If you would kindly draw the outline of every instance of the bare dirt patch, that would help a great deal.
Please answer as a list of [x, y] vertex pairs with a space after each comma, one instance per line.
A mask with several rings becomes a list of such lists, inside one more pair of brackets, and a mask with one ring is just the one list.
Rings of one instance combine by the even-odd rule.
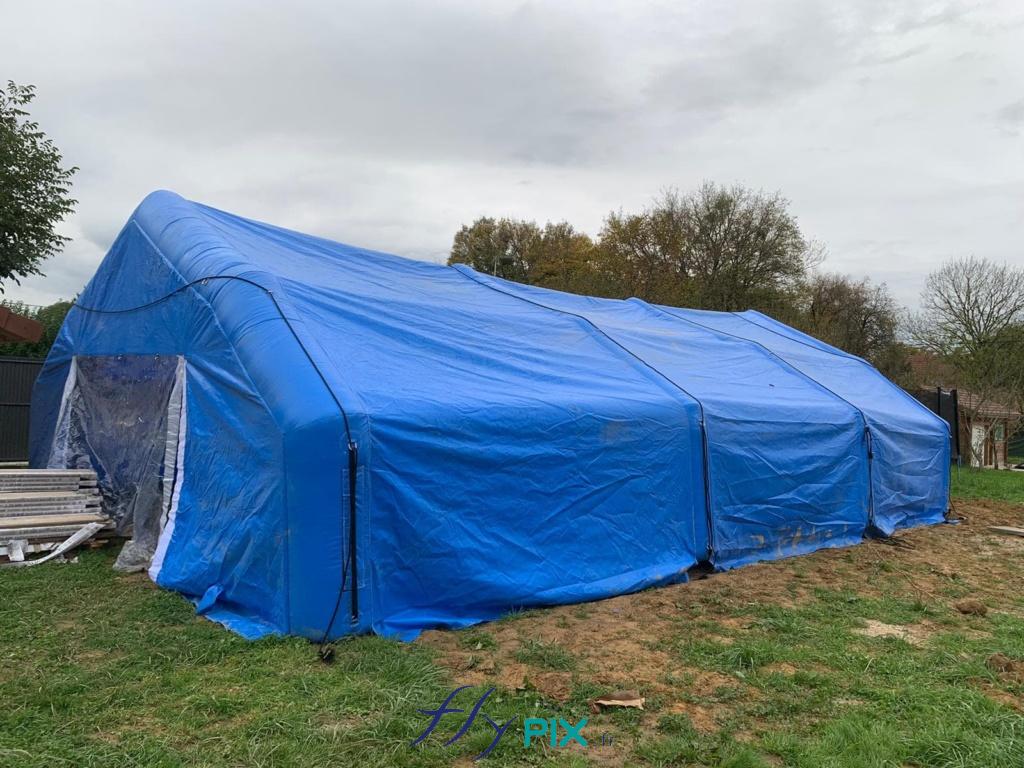
[[685, 702], [674, 702], [667, 709], [669, 714], [683, 714], [688, 716], [695, 729], [700, 732], [712, 733], [718, 730], [718, 725], [715, 719], [715, 713], [711, 707]]
[[907, 642], [913, 645], [923, 645], [927, 638], [927, 633], [922, 627], [911, 625], [894, 625], [875, 620], [867, 620], [864, 627], [853, 630], [857, 634], [872, 638], [896, 638]]
[[[989, 606], [989, 618], [995, 612], [1022, 613], [1021, 604], [1012, 597], [1024, 593], [1024, 540], [988, 532], [988, 525], [1024, 525], [1024, 507], [997, 501], [956, 502], [957, 523], [901, 531], [894, 541], [867, 541], [853, 548], [823, 550], [801, 557], [757, 564], [685, 583], [590, 603], [541, 610], [510, 621], [494, 622], [475, 629], [491, 637], [487, 649], [465, 648], [458, 632], [434, 631], [424, 633], [418, 642], [436, 650], [459, 684], [497, 684], [515, 688], [532, 687], [556, 701], [566, 701], [578, 685], [595, 686], [602, 690], [634, 689], [658, 704], [643, 714], [643, 728], [652, 727], [664, 713], [685, 713], [699, 731], [715, 731], [736, 698], [749, 701], [758, 695], [742, 676], [691, 667], [673, 648], [687, 622], [701, 622], [701, 636], [722, 645], [733, 641], [750, 626], [749, 619], [736, 616], [747, 606], [792, 608], [807, 603], [819, 589], [842, 590], [863, 597], [883, 597], [899, 588], [901, 597], [917, 598], [968, 623], [964, 632], [984, 633], [986, 618], [979, 614], [963, 616], [952, 606], [967, 599]], [[556, 643], [576, 660], [573, 670], [553, 671], [516, 661], [516, 651], [528, 640]], [[897, 637], [918, 647], [943, 628], [924, 622], [898, 625], [872, 621], [858, 631], [869, 637]], [[799, 671], [793, 664], [768, 664], [764, 670], [790, 676]], [[735, 692], [732, 698], [713, 695], [726, 688]]]
[[986, 661], [986, 666], [1001, 677], [1014, 682], [1024, 682], [1024, 662], [1014, 660], [1001, 653], [997, 653], [990, 656]]
[[969, 615], [983, 616], [987, 615], [987, 607], [981, 601], [969, 599], [958, 601], [952, 606], [962, 614]]

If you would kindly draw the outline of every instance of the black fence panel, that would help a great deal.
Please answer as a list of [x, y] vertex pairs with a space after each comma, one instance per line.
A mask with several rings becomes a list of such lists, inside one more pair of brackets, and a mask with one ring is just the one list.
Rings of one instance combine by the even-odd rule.
[[1024, 458], [1024, 434], [1017, 433], [1019, 434], [1010, 441], [1008, 448], [1008, 460]]
[[957, 389], [947, 390], [937, 388], [933, 390], [918, 390], [912, 393], [914, 397], [946, 421], [950, 428], [951, 444], [951, 462], [957, 462], [961, 454], [959, 423], [959, 413]]
[[28, 461], [29, 425], [29, 408], [31, 400], [32, 389], [44, 361], [40, 359], [35, 359], [0, 356], [0, 461]]

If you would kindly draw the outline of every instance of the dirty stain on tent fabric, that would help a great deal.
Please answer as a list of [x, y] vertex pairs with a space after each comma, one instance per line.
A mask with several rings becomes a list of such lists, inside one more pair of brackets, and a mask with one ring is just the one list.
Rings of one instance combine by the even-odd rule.
[[247, 637], [286, 632], [318, 640], [367, 631], [409, 639], [428, 627], [463, 627], [523, 607], [591, 600], [679, 581], [700, 561], [720, 569], [858, 542], [867, 534], [942, 521], [947, 508], [949, 437], [944, 423], [866, 363], [754, 312], [714, 313], [571, 295], [494, 279], [463, 266], [446, 267], [355, 248], [230, 215], [161, 190], [148, 196], [131, 217], [65, 323], [34, 389], [31, 465], [93, 467], [122, 531], [136, 531], [131, 564], [141, 560], [156, 583], [190, 597], [202, 613]]

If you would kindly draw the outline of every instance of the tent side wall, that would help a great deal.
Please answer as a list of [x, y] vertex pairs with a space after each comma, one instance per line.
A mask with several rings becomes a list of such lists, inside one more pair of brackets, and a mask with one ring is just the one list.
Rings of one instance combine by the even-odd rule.
[[[866, 412], [874, 436], [872, 446], [879, 471], [875, 473], [876, 524], [883, 534], [889, 535], [899, 529], [942, 522], [949, 507], [950, 473], [950, 437], [948, 423], [880, 373], [868, 362], [837, 349], [756, 311], [743, 312], [744, 319], [777, 335], [821, 350], [815, 362], [816, 375], [844, 394]], [[847, 358], [835, 366], [836, 358]]]
[[[282, 589], [287, 601], [291, 633], [318, 640], [329, 630], [331, 638], [370, 628], [370, 617], [364, 612], [356, 619], [352, 614], [353, 574], [366, 573], [360, 566], [367, 553], [366, 503], [358, 487], [355, 531], [362, 546], [350, 550], [348, 538], [351, 522], [348, 444], [366, 443], [368, 424], [358, 402], [341, 386], [329, 387], [330, 365], [299, 312], [294, 310], [274, 275], [255, 266], [247, 255], [239, 252], [207, 218], [197, 214], [197, 206], [170, 192], [154, 192], [145, 200], [135, 215], [159, 251], [175, 264], [185, 282], [201, 281], [197, 286], [209, 303], [240, 364], [272, 414], [282, 438], [284, 476], [281, 529], [272, 533], [288, 554], [287, 579]], [[351, 550], [357, 562], [347, 561]]]
[[414, 416], [374, 418], [371, 468], [374, 521], [373, 561], [369, 565], [374, 584], [375, 632], [411, 638], [427, 627], [458, 627], [493, 619], [515, 609], [592, 600], [686, 579], [686, 570], [707, 555], [697, 406], [667, 395], [660, 402], [644, 403], [609, 399], [598, 408], [568, 412], [542, 404], [498, 405], [486, 410], [419, 409]]
[[[180, 355], [186, 360], [184, 471], [174, 528], [156, 582], [196, 599], [202, 612], [249, 637], [274, 632], [321, 635], [333, 609], [340, 577], [342, 487], [346, 484], [338, 413], [264, 290], [238, 280], [212, 280], [185, 287], [197, 277], [194, 259], [184, 258], [181, 243], [202, 247], [200, 233], [172, 233], [167, 230], [193, 223], [167, 213], [166, 206], [151, 196], [136, 211], [67, 318], [33, 394], [32, 465], [45, 465], [67, 373], [73, 356]], [[274, 376], [283, 365], [298, 371], [298, 375]]]
[[759, 345], [699, 326], [639, 300], [621, 301], [580, 296], [499, 280], [457, 264], [456, 269], [478, 284], [556, 312], [581, 315], [619, 346], [621, 355], [636, 355], [667, 381], [701, 402], [707, 443], [706, 458], [714, 565], [725, 570], [755, 561], [796, 555], [824, 547], [848, 546], [861, 540], [868, 522], [868, 468], [862, 420], [856, 409], [785, 364]]
[[766, 347], [795, 368], [850, 402], [864, 414], [871, 439], [871, 482], [873, 517], [872, 524], [886, 536], [901, 528], [942, 522], [948, 507], [950, 442], [946, 423], [888, 380], [864, 360], [840, 351], [757, 312], [727, 313], [673, 309], [675, 313], [754, 341]]

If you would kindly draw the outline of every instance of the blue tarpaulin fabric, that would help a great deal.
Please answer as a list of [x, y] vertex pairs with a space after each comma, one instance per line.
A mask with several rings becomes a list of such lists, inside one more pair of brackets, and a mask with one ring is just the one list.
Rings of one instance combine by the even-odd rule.
[[158, 584], [191, 597], [201, 612], [249, 638], [281, 632], [318, 639], [368, 631], [410, 639], [427, 627], [463, 627], [523, 607], [589, 600], [682, 580], [691, 566], [707, 560], [719, 569], [857, 542], [867, 533], [941, 521], [947, 505], [949, 438], [945, 423], [888, 382], [869, 365], [756, 313], [714, 313], [571, 295], [502, 281], [462, 266], [446, 267], [355, 248], [241, 218], [158, 191], [137, 208], [65, 322], [35, 388], [32, 413], [31, 465], [48, 465], [76, 361], [93, 356], [171, 356], [185, 360], [180, 456], [152, 575]]

